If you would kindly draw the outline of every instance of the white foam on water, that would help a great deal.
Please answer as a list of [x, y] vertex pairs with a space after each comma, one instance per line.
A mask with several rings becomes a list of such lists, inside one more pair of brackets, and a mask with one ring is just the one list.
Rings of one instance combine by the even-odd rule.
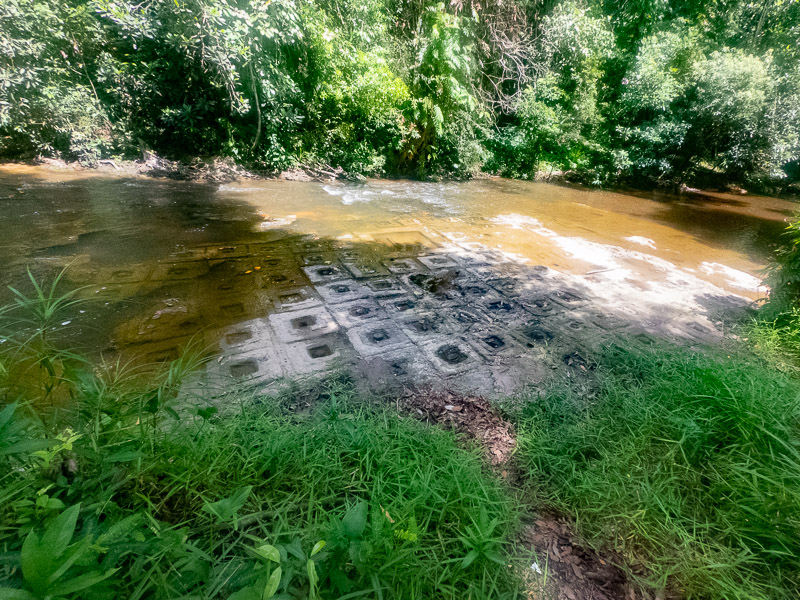
[[766, 286], [756, 277], [749, 274], [715, 262], [703, 262], [700, 267], [701, 271], [707, 274], [712, 275], [719, 274], [726, 278], [728, 285], [735, 288], [753, 292], [766, 291]]
[[266, 229], [271, 228], [288, 226], [297, 220], [297, 215], [288, 215], [280, 218], [265, 217], [267, 218], [258, 225], [262, 229]]
[[443, 230], [442, 235], [452, 242], [466, 242], [470, 239], [467, 235], [461, 232], [444, 232]]
[[346, 191], [340, 187], [337, 187], [329, 185], [324, 185], [320, 187], [324, 190], [324, 191], [330, 195], [337, 196], [342, 196]]
[[623, 239], [634, 243], [649, 247], [656, 250], [656, 244], [654, 240], [641, 236], [631, 236], [623, 238]]
[[320, 187], [327, 193], [332, 196], [341, 197], [342, 204], [347, 205], [351, 205], [357, 202], [367, 202], [371, 201], [372, 197], [378, 194], [370, 190], [346, 186], [324, 185]]

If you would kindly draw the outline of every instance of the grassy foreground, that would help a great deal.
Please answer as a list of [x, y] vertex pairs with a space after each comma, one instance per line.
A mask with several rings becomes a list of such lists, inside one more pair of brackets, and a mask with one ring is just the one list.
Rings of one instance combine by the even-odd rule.
[[0, 589], [0, 598], [230, 598], [241, 600], [275, 598], [483, 598], [514, 597], [517, 586], [502, 545], [516, 519], [509, 493], [484, 472], [480, 453], [459, 447], [454, 435], [387, 413], [354, 408], [347, 388], [333, 387], [310, 416], [288, 417], [247, 411], [217, 419], [209, 409], [155, 428], [140, 428], [137, 421], [153, 414], [118, 416], [112, 406], [104, 406], [90, 419], [96, 397], [78, 395], [79, 408], [51, 430], [26, 418], [27, 408], [11, 404], [0, 415], [2, 477], [0, 481], [0, 581], [20, 590]]
[[692, 352], [668, 347], [617, 347], [600, 357], [594, 394], [590, 398], [565, 385], [516, 399], [507, 412], [518, 432], [517, 489], [488, 470], [480, 451], [455, 435], [396, 413], [393, 402], [383, 406], [358, 397], [352, 386], [335, 381], [320, 386], [308, 414], [282, 411], [282, 399], [230, 394], [224, 416], [203, 398], [187, 398], [184, 383], [203, 359], [192, 351], [156, 370], [137, 371], [120, 364], [95, 364], [59, 348], [48, 332], [74, 304], [70, 295], [57, 295], [55, 283], [49, 290], [34, 284], [35, 294], [0, 312], [24, 337], [5, 336], [0, 351], [0, 600], [115, 598], [345, 599], [524, 598], [528, 594], [522, 574], [532, 556], [514, 545], [521, 512], [553, 507], [575, 519], [579, 535], [602, 552], [614, 549], [644, 586], [671, 598], [793, 599], [800, 586], [800, 385], [795, 378], [748, 353]]
[[615, 548], [630, 562], [646, 568], [648, 586], [691, 598], [795, 598], [800, 585], [800, 391], [797, 382], [750, 357], [695, 353], [661, 347], [637, 351], [620, 347], [610, 350], [602, 362], [605, 366], [597, 397], [588, 402], [565, 387], [524, 405], [520, 412], [520, 448], [527, 479], [537, 496], [574, 517], [581, 533], [597, 546]]

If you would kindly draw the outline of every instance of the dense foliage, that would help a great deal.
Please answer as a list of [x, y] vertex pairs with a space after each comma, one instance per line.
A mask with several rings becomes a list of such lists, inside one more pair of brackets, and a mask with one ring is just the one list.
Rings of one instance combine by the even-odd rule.
[[101, 157], [132, 156], [147, 148], [176, 158], [221, 154], [267, 170], [320, 163], [363, 174], [470, 175], [481, 169], [526, 179], [546, 170], [570, 170], [598, 183], [620, 178], [677, 183], [707, 172], [727, 181], [797, 177], [800, 147], [800, 1], [759, 2], [723, 0], [608, 2], [601, 0], [456, 0], [446, 3], [429, 0], [190, 0], [130, 2], [125, 0], [6, 0], [0, 7], [0, 155], [14, 158], [46, 153], [91, 163]]
[[[27, 600], [38, 598], [229, 598], [237, 600], [362, 597], [407, 598], [511, 598], [518, 587], [502, 545], [513, 519], [509, 499], [499, 484], [483, 473], [480, 454], [458, 449], [454, 436], [389, 414], [377, 415], [348, 407], [342, 390], [329, 396], [313, 417], [292, 418], [247, 412], [218, 419], [208, 408], [158, 432], [134, 426], [137, 404], [108, 393], [105, 405], [92, 407], [93, 416], [62, 417], [48, 427], [37, 426], [15, 403], [0, 410], [0, 465], [5, 471], [0, 483], [0, 541], [4, 550], [0, 565], [0, 597]], [[83, 389], [78, 399], [83, 413], [100, 397]], [[127, 415], [111, 406], [124, 400]]]

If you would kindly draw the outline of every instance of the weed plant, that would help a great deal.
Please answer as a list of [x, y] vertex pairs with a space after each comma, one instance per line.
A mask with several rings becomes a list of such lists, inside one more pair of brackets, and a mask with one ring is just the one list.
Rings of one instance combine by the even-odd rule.
[[795, 381], [752, 358], [665, 348], [633, 349], [611, 348], [604, 357], [599, 393], [592, 401], [580, 397], [569, 387], [558, 387], [540, 399], [533, 399], [521, 410], [519, 440], [521, 459], [536, 493], [559, 509], [575, 516], [580, 531], [595, 545], [618, 550], [628, 564], [644, 566], [648, 585], [688, 598], [796, 598], [800, 583], [800, 388]]
[[782, 371], [797, 376], [800, 372], [800, 308], [793, 307], [777, 315], [769, 315], [769, 312], [762, 313], [743, 326], [742, 332], [756, 354], [763, 358], [769, 364]]

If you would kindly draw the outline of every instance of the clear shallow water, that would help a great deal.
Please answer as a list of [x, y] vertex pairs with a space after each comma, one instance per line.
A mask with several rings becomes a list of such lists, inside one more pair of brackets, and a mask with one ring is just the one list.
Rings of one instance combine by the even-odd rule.
[[[26, 287], [26, 268], [41, 278], [51, 277], [67, 264], [69, 285], [83, 286], [81, 294], [90, 302], [64, 326], [65, 337], [91, 351], [118, 352], [131, 347], [154, 358], [165, 357], [192, 334], [211, 344], [224, 344], [230, 327], [294, 309], [280, 298], [303, 289], [324, 305], [337, 304], [325, 295], [326, 276], [315, 276], [312, 266], [334, 265], [339, 271], [330, 281], [347, 279], [367, 291], [369, 281], [394, 277], [405, 295], [409, 290], [391, 261], [409, 258], [421, 269], [437, 271], [448, 267], [415, 259], [440, 254], [452, 258], [460, 269], [486, 264], [542, 265], [590, 287], [596, 304], [615, 310], [663, 304], [690, 314], [695, 308], [698, 294], [756, 299], [763, 294], [759, 274], [795, 205], [778, 199], [724, 194], [667, 195], [597, 191], [541, 183], [498, 180], [446, 183], [372, 180], [362, 184], [248, 181], [218, 185], [111, 176], [13, 165], [0, 167], [0, 280], [5, 285]], [[280, 326], [272, 325], [262, 346], [294, 348], [275, 338]]]

